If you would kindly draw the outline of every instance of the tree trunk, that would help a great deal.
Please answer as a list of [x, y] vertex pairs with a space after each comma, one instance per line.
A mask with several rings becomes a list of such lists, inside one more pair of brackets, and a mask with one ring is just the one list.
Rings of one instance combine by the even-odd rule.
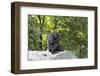
[[38, 16], [39, 21], [40, 25], [40, 38], [39, 47], [42, 51], [43, 50], [42, 45], [42, 26], [45, 21], [45, 15], [42, 20], [41, 17], [41, 16]]

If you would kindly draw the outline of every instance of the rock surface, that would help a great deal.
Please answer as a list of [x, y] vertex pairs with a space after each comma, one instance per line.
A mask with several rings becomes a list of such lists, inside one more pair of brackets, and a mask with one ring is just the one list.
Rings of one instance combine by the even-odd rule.
[[77, 59], [77, 56], [73, 55], [70, 51], [66, 51], [55, 53], [57, 54], [52, 54], [48, 51], [28, 51], [28, 60], [50, 60], [63, 59]]

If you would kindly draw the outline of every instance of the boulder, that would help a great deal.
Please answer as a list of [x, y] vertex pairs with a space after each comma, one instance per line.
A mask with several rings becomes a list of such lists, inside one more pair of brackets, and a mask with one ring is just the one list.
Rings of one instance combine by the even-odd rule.
[[78, 57], [73, 54], [71, 53], [73, 52], [68, 51], [64, 51], [56, 53], [57, 54], [52, 54], [48, 51], [28, 51], [29, 54], [28, 57], [29, 55], [28, 60], [50, 60], [63, 59], [77, 59]]
[[61, 59], [76, 59], [78, 57], [73, 54], [71, 53], [73, 52], [67, 51], [63, 51], [65, 52], [60, 52], [56, 54], [53, 56], [52, 55], [52, 60]]

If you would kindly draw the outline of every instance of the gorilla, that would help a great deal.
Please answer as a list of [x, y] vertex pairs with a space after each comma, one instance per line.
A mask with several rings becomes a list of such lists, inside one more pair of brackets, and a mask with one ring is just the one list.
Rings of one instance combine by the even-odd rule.
[[50, 53], [55, 54], [61, 51], [62, 51], [64, 50], [60, 47], [59, 43], [60, 37], [58, 33], [55, 32], [48, 35], [48, 48], [49, 52], [52, 52]]

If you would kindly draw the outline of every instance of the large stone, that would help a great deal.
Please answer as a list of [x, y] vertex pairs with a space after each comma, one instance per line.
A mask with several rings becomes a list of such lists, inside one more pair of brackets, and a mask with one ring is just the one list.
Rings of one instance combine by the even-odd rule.
[[60, 52], [56, 54], [52, 57], [52, 60], [57, 59], [74, 59], [78, 58], [69, 51], [63, 51], [65, 52]]
[[52, 54], [48, 51], [29, 51], [29, 53], [28, 57], [29, 55], [28, 60], [50, 60], [63, 59], [76, 59], [78, 57], [74, 55], [69, 51], [65, 51], [56, 53], [57, 54]]

